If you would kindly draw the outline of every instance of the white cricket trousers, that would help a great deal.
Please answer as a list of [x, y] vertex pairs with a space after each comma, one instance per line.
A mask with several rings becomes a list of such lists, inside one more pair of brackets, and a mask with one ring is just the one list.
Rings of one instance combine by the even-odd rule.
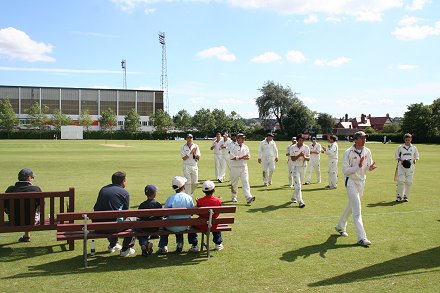
[[231, 166], [230, 174], [232, 198], [237, 198], [238, 184], [238, 180], [241, 179], [242, 186], [244, 197], [245, 195], [246, 200], [250, 199], [252, 196], [250, 192], [250, 188], [248, 170], [247, 164], [246, 166], [241, 166], [237, 167], [235, 166]]
[[196, 188], [198, 183], [198, 166], [184, 165], [183, 166], [183, 176], [188, 180], [185, 184], [185, 192], [190, 195], [192, 195]]
[[338, 223], [337, 227], [341, 230], [346, 231], [347, 222], [350, 215], [352, 214], [357, 236], [359, 241], [367, 237], [364, 228], [361, 213], [361, 198], [363, 194], [365, 183], [365, 181], [348, 179], [346, 188], [348, 199], [348, 203], [341, 216]]
[[214, 154], [214, 160], [215, 174], [215, 178], [218, 180], [223, 180], [222, 174], [222, 172], [224, 177], [224, 174], [225, 167], [224, 165], [225, 163], [221, 154]]
[[415, 167], [413, 163], [410, 168], [405, 168], [400, 164], [399, 163], [398, 170], [397, 181], [396, 196], [409, 198], [411, 193], [412, 186]]
[[333, 160], [329, 160], [328, 165], [328, 172], [329, 186], [332, 187], [337, 187], [337, 183], [338, 179], [337, 180], [338, 170], [338, 160], [331, 159]]
[[274, 157], [270, 158], [271, 157], [267, 158], [262, 158], [261, 162], [261, 166], [263, 171], [263, 183], [266, 184], [272, 183], [272, 178], [275, 168], [275, 159]]
[[297, 200], [299, 205], [305, 204], [304, 203], [302, 197], [302, 180], [303, 182], [306, 167], [304, 166], [292, 166], [292, 168], [291, 172], [293, 177], [294, 183], [294, 190], [292, 198]]
[[311, 182], [312, 176], [312, 172], [315, 171], [317, 178], [317, 183], [320, 183], [321, 181], [320, 161], [319, 159], [320, 158], [312, 158], [312, 156], [308, 163], [308, 174], [307, 181], [310, 182]]

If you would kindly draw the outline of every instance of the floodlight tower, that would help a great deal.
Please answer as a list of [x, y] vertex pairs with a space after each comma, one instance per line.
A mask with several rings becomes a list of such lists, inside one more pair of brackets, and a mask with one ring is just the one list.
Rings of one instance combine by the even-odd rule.
[[161, 83], [161, 88], [164, 92], [164, 106], [165, 108], [164, 111], [169, 112], [168, 88], [167, 67], [166, 46], [165, 32], [160, 32], [158, 36], [159, 36], [159, 41], [162, 47], [162, 67], [160, 83]]
[[121, 62], [121, 66], [123, 70], [123, 88], [126, 89], [127, 89], [127, 85], [126, 72], [126, 61], [124, 58]]

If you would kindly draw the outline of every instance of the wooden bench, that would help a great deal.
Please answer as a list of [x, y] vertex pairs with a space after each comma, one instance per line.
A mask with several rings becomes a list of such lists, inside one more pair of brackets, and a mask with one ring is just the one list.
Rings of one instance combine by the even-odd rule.
[[[56, 214], [74, 211], [74, 205], [75, 189], [70, 187], [68, 191], [38, 192], [4, 193], [0, 193], [0, 233], [53, 230], [56, 230], [57, 226], [57, 221]], [[39, 222], [36, 223], [34, 214], [35, 215], [36, 210], [35, 205], [30, 204], [26, 212], [25, 202], [31, 200], [35, 200], [39, 198], [39, 209], [40, 215]], [[19, 203], [19, 215], [15, 214], [14, 204], [17, 200]], [[5, 200], [9, 201], [7, 208], [9, 211], [8, 221], [6, 218], [5, 211]], [[74, 241], [68, 241], [70, 251], [74, 249]], [[26, 224], [26, 217], [31, 221]]]
[[[135, 210], [113, 211], [79, 212], [62, 213], [57, 215], [58, 222], [57, 227], [57, 240], [83, 240], [83, 248], [84, 266], [87, 267], [87, 239], [118, 237], [136, 237], [149, 235], [156, 236], [185, 233], [202, 233], [201, 250], [205, 247], [207, 248], [207, 256], [210, 257], [209, 241], [210, 237], [210, 232], [216, 232], [231, 231], [230, 224], [234, 223], [234, 216], [222, 216], [226, 213], [235, 213], [237, 207], [233, 206], [220, 206], [220, 207], [180, 208], [147, 209]], [[118, 221], [101, 222], [107, 219], [112, 219], [134, 217], [140, 218], [157, 217], [166, 217], [172, 215], [193, 215], [193, 217], [185, 219], [163, 219], [147, 221]], [[138, 232], [135, 228], [162, 228], [172, 226], [189, 226], [190, 228], [181, 232], [175, 232], [164, 229], [161, 229], [155, 232]], [[208, 230], [202, 230], [194, 227], [208, 224]], [[114, 230], [122, 232], [110, 233], [106, 233], [105, 230]], [[199, 218], [198, 215], [208, 215], [208, 219]], [[212, 214], [219, 214], [218, 218], [214, 219]], [[213, 224], [218, 224], [217, 228], [213, 229]], [[203, 240], [206, 234], [206, 242]]]

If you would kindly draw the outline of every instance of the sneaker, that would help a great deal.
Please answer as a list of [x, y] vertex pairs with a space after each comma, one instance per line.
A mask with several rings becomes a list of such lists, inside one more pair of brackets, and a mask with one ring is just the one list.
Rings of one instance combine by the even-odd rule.
[[363, 246], [367, 246], [371, 245], [371, 241], [370, 241], [366, 238], [359, 240], [357, 244]]
[[122, 248], [121, 244], [117, 243], [116, 244], [116, 245], [112, 247], [112, 246], [109, 245], [107, 250], [109, 253], [113, 253], [117, 250], [121, 250]]
[[168, 249], [167, 246], [163, 246], [165, 247], [159, 247], [157, 251], [155, 252], [158, 254], [166, 254], [168, 253]]
[[149, 255], [147, 251], [147, 246], [145, 245], [141, 245], [141, 249], [142, 253], [141, 255], [144, 257], [147, 257]]
[[194, 252], [198, 252], [199, 250], [198, 246], [197, 245], [193, 245], [193, 247], [192, 245], [189, 251]]
[[30, 242], [30, 237], [24, 235], [18, 239], [18, 242]]
[[310, 185], [311, 183], [312, 182], [308, 181], [303, 184], [307, 185]]
[[292, 197], [291, 199], [293, 203], [297, 203], [297, 202], [296, 198]]
[[246, 200], [247, 204], [251, 204], [251, 202], [255, 201], [255, 196], [253, 196], [251, 197]]
[[182, 252], [183, 248], [183, 243], [177, 243], [177, 247], [175, 252], [178, 253]]
[[294, 186], [293, 185], [289, 185], [289, 188], [293, 189]]
[[146, 248], [148, 254], [152, 254], [153, 252], [153, 243], [149, 242], [148, 242], [147, 246], [147, 250]]
[[335, 227], [336, 232], [337, 232], [341, 235], [339, 236], [347, 237], [348, 235], [349, 234], [345, 231], [341, 229], [336, 226]]
[[234, 201], [234, 203], [238, 202], [237, 197], [236, 196], [232, 196], [231, 199], [233, 203]]
[[222, 244], [221, 243], [219, 244], [215, 244], [214, 250], [222, 250], [224, 248]]
[[402, 198], [400, 196], [396, 196], [396, 202], [398, 202], [402, 201]]
[[304, 208], [305, 206], [305, 204], [304, 203], [300, 203], [299, 206], [299, 208]]
[[142, 255], [142, 256], [147, 257], [147, 256], [152, 254], [153, 252], [153, 243], [149, 242], [145, 245], [141, 245]]
[[405, 202], [409, 202], [409, 200], [405, 195], [403, 198], [404, 203]]
[[134, 255], [135, 253], [135, 249], [131, 248], [129, 248], [123, 251], [121, 249], [120, 254], [120, 256], [123, 257], [127, 257], [131, 255]]

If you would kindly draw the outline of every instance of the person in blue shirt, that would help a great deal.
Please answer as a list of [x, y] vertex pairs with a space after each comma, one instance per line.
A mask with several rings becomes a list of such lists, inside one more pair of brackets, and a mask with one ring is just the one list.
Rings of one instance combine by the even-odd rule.
[[[185, 184], [187, 181], [186, 177], [177, 176], [172, 179], [172, 187], [175, 191], [174, 195], [169, 196], [163, 208], [194, 208], [193, 200], [191, 196], [185, 193]], [[163, 254], [168, 252], [168, 235], [161, 235], [159, 243], [159, 249], [156, 253]], [[176, 234], [176, 241], [177, 245], [176, 252], [181, 252], [183, 248], [184, 241], [183, 234]], [[186, 226], [170, 226], [165, 229], [175, 232], [179, 232], [187, 230], [189, 228]], [[182, 219], [191, 218], [191, 215], [173, 215], [168, 217], [168, 219]], [[187, 239], [190, 241], [190, 238]]]

